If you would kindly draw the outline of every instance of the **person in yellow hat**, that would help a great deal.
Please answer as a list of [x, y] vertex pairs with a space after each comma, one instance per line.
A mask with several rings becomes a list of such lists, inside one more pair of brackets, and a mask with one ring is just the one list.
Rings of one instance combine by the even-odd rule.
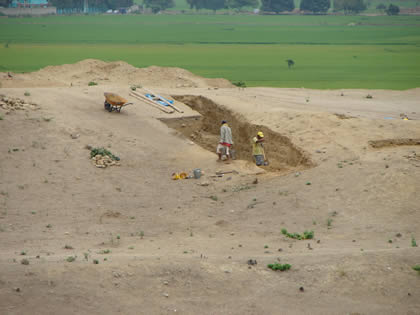
[[259, 166], [264, 165], [265, 159], [265, 155], [263, 143], [264, 143], [264, 136], [263, 132], [259, 131], [257, 134], [257, 136], [253, 138], [253, 155], [257, 166]]

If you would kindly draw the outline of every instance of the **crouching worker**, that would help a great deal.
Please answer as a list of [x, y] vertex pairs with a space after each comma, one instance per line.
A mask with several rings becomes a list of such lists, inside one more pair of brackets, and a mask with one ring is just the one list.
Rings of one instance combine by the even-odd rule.
[[229, 160], [230, 156], [230, 148], [232, 147], [233, 143], [231, 128], [228, 125], [226, 120], [222, 120], [221, 124], [220, 133], [220, 140], [216, 151], [218, 155], [218, 161], [221, 161], [226, 159]]
[[264, 139], [264, 135], [261, 131], [259, 132], [258, 132], [256, 137], [253, 138], [253, 155], [257, 166], [260, 166], [265, 165], [265, 154], [263, 145]]

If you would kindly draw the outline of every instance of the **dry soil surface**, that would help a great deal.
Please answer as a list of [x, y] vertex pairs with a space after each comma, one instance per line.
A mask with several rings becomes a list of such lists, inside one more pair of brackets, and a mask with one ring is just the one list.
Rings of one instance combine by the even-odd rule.
[[[257, 88], [238, 89], [225, 80], [200, 78], [182, 69], [153, 67], [138, 69], [121, 62], [108, 64], [93, 59], [73, 65], [50, 67], [31, 74], [0, 74], [1, 89], [0, 118], [0, 314], [363, 314], [420, 314], [420, 274], [411, 268], [420, 264], [420, 248], [412, 246], [420, 240], [420, 90], [399, 91], [359, 90], [324, 90]], [[215, 148], [221, 118], [227, 118], [232, 129], [238, 158], [228, 164], [216, 162]], [[129, 95], [131, 86], [139, 86], [176, 100], [175, 105], [185, 113], [167, 114]], [[250, 148], [251, 138], [259, 129], [266, 133], [266, 150], [270, 165], [264, 169], [253, 166]], [[97, 168], [87, 147], [104, 147], [120, 158], [119, 165]], [[117, 93], [133, 103], [118, 113], [103, 110], [104, 92]], [[200, 179], [171, 180], [173, 173], [186, 171], [189, 175], [198, 167], [205, 173]], [[314, 232], [314, 239], [298, 240], [282, 235], [282, 228], [292, 233]], [[291, 264], [289, 271], [272, 271], [266, 266], [273, 263]], [[220, 177], [215, 174], [219, 171], [229, 172]], [[99, 85], [88, 86], [91, 81]]]

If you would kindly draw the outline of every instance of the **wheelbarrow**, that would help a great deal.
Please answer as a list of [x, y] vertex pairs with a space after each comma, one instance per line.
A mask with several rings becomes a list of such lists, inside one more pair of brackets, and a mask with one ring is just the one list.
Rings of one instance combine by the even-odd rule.
[[127, 100], [116, 94], [112, 93], [106, 93], [108, 92], [104, 93], [105, 98], [104, 107], [107, 111], [111, 112], [113, 111], [120, 112], [123, 107], [133, 104], [134, 103], [128, 103]]

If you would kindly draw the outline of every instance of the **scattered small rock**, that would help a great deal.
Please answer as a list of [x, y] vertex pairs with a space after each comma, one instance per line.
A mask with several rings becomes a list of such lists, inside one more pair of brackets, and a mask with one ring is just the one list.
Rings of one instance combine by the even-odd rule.
[[169, 294], [167, 293], [163, 293], [163, 296], [167, 298], [169, 297]]
[[257, 264], [257, 260], [253, 259], [249, 259], [247, 262], [248, 265], [256, 265]]
[[80, 134], [71, 134], [71, 138], [74, 139], [76, 139], [80, 137]]
[[397, 237], [402, 237], [402, 234], [401, 233], [397, 233], [396, 236]]
[[256, 179], [253, 181], [253, 184], [258, 184], [258, 178], [254, 178]]
[[300, 292], [304, 292], [304, 287], [300, 287], [299, 290]]
[[18, 287], [17, 287], [13, 289], [15, 290], [13, 291], [19, 292], [22, 290]]
[[278, 251], [281, 252], [284, 250], [281, 248], [279, 248]]
[[169, 282], [165, 280], [163, 283], [165, 285], [169, 285]]

